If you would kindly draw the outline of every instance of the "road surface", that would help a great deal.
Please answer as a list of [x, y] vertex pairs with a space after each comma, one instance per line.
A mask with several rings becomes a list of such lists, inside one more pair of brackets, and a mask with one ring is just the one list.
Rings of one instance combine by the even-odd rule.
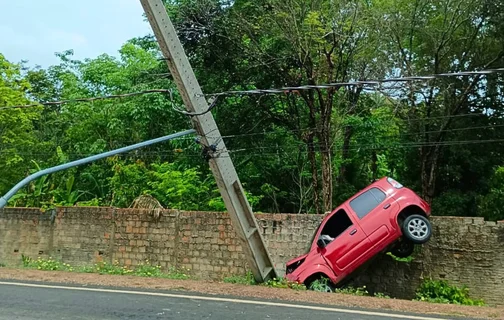
[[3, 281], [0, 284], [0, 320], [45, 320], [68, 319], [106, 320], [125, 319], [145, 320], [150, 319], [211, 319], [232, 320], [273, 319], [284, 320], [289, 319], [332, 320], [380, 320], [389, 319], [412, 320], [428, 320], [447, 319], [439, 317], [430, 316], [398, 314], [384, 310], [378, 311], [360, 310], [318, 305], [302, 305], [298, 303], [254, 300], [239, 298], [209, 296], [186, 293], [182, 294], [177, 292], [129, 290], [122, 288], [105, 288], [97, 287], [57, 285], [42, 283], [14, 282]]

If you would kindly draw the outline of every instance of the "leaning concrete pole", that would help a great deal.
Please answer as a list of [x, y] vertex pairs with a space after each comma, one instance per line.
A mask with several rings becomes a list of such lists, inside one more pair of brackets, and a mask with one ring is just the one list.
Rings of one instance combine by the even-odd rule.
[[184, 102], [186, 109], [192, 114], [191, 119], [196, 132], [202, 137], [201, 142], [208, 151], [209, 164], [215, 178], [235, 230], [241, 240], [248, 263], [256, 280], [262, 282], [277, 276], [277, 274], [266, 247], [249, 203], [246, 197], [236, 171], [222, 139], [213, 115], [208, 111], [209, 107], [171, 21], [161, 0], [140, 0], [173, 77]]

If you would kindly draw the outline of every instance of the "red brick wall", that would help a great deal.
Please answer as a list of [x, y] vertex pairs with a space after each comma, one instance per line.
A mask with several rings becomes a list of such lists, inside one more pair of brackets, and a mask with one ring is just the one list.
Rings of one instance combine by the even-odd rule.
[[[144, 210], [88, 207], [84, 208], [58, 208], [56, 212], [41, 213], [36, 209], [25, 209], [9, 208], [0, 210], [0, 265], [21, 265], [21, 254], [31, 257], [52, 257], [74, 265], [88, 265], [101, 260], [109, 261], [118, 260], [120, 264], [133, 266], [148, 260], [164, 267], [188, 268], [195, 277], [207, 279], [221, 279], [226, 276], [244, 274], [248, 268], [242, 248], [235, 234], [227, 214], [214, 212], [188, 212], [173, 210], [165, 210], [157, 222]], [[354, 280], [357, 285], [365, 285], [372, 291], [384, 292], [399, 298], [413, 298], [415, 290], [424, 278], [448, 279], [455, 284], [468, 286], [475, 297], [480, 297], [491, 303], [502, 303], [504, 297], [504, 222], [495, 223], [486, 222], [479, 218], [433, 217], [434, 232], [432, 240], [411, 263], [399, 263], [386, 256], [378, 257], [367, 270]], [[312, 236], [322, 217], [315, 215], [279, 214], [256, 214], [256, 218], [277, 270], [283, 275], [286, 261], [306, 251]]]

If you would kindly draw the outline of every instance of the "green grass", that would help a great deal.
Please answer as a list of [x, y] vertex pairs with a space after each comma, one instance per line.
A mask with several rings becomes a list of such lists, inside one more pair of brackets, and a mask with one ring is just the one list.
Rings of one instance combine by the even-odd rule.
[[226, 277], [223, 280], [223, 282], [228, 283], [236, 284], [251, 285], [255, 285], [257, 284], [252, 273], [253, 272], [248, 271], [246, 275], [243, 276], [237, 275]]
[[164, 273], [159, 265], [151, 265], [148, 260], [141, 264], [133, 268], [122, 266], [116, 261], [113, 263], [101, 262], [97, 263], [92, 266], [74, 267], [69, 264], [51, 258], [47, 259], [44, 259], [40, 257], [34, 260], [26, 256], [22, 255], [23, 266], [27, 268], [48, 271], [62, 271], [86, 273], [92, 273], [114, 275], [130, 275], [142, 277], [153, 277], [169, 279], [178, 279], [183, 280], [191, 278], [187, 270], [181, 269], [181, 270], [171, 267]]
[[414, 260], [414, 258], [413, 256], [409, 256], [404, 258], [400, 258], [394, 255], [390, 252], [387, 252], [387, 255], [391, 256], [394, 260], [401, 262], [404, 262], [408, 263]]
[[[34, 260], [22, 254], [22, 263], [25, 268], [48, 271], [60, 271], [103, 274], [114, 275], [131, 275], [141, 277], [149, 277], [184, 280], [191, 279], [189, 272], [191, 270], [178, 269], [171, 267], [163, 271], [160, 265], [152, 265], [148, 260], [133, 268], [122, 266], [116, 261], [112, 263], [103, 262], [97, 263], [92, 266], [74, 267], [69, 264], [50, 258], [46, 259], [39, 257]], [[461, 288], [448, 284], [446, 281], [439, 281], [427, 280], [417, 289], [415, 300], [437, 303], [442, 303], [466, 305], [481, 306], [485, 305], [484, 301], [476, 299], [470, 298], [468, 290], [465, 286]], [[224, 278], [224, 283], [229, 283], [247, 285], [258, 285], [277, 288], [288, 288], [296, 290], [307, 290], [306, 286], [295, 282], [291, 282], [284, 278], [274, 278], [264, 283], [258, 284], [250, 271], [242, 276], [232, 276]], [[336, 293], [360, 296], [371, 296], [366, 286], [358, 287], [347, 286], [347, 287], [334, 289]], [[313, 288], [315, 290], [323, 288], [325, 279], [314, 281]], [[374, 293], [372, 296], [376, 297], [389, 299], [390, 297], [382, 293]], [[0, 267], [6, 267], [3, 263]]]
[[237, 276], [232, 276], [224, 278], [223, 282], [227, 283], [247, 285], [258, 285], [271, 287], [276, 288], [290, 288], [296, 290], [306, 290], [306, 287], [303, 285], [295, 282], [291, 282], [284, 278], [275, 278], [271, 279], [264, 283], [258, 284], [255, 280], [252, 273], [250, 271], [245, 274], [247, 275]]
[[474, 299], [470, 297], [468, 288], [464, 286], [461, 288], [450, 284], [446, 281], [440, 280], [425, 280], [417, 290], [415, 300], [438, 303], [454, 304], [476, 306], [484, 306], [485, 304], [483, 300], [479, 299]]

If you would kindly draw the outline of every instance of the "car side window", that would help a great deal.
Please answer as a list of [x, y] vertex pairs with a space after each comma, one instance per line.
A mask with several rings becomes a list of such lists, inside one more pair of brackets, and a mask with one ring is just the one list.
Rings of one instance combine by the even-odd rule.
[[340, 209], [331, 216], [325, 224], [322, 231], [320, 235], [325, 235], [330, 237], [330, 242], [336, 238], [341, 234], [353, 224], [349, 217], [347, 213], [344, 209]]
[[363, 193], [350, 201], [350, 206], [361, 220], [363, 218], [381, 203], [386, 198], [386, 194], [378, 188], [371, 188], [371, 189]]

